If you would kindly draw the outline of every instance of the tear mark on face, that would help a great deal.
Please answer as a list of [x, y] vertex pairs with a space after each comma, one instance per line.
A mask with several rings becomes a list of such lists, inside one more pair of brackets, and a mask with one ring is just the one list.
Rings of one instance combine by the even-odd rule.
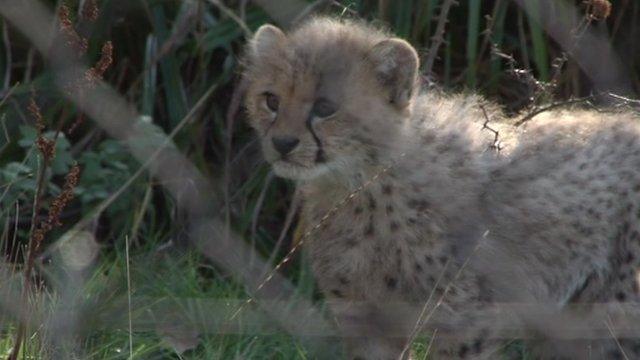
[[308, 129], [312, 136], [317, 146], [315, 161], [317, 163], [323, 163], [327, 161], [326, 155], [323, 149], [322, 143], [316, 133], [313, 127], [313, 117], [314, 117], [311, 113], [305, 123], [306, 128]]

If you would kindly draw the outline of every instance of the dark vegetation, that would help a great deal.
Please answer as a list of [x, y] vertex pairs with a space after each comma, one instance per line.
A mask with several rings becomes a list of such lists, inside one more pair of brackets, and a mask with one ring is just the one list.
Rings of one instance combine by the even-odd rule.
[[[161, 183], [144, 171], [121, 139], [115, 139], [82, 112], [72, 95], [100, 86], [102, 79], [124, 97], [141, 115], [135, 123], [152, 135], [146, 141], [156, 145], [159, 136], [175, 132], [172, 143], [206, 176], [220, 202], [215, 211], [225, 224], [275, 267], [295, 244], [296, 203], [292, 184], [272, 176], [259, 153], [254, 134], [243, 120], [239, 61], [248, 35], [263, 23], [274, 22], [285, 28], [311, 12], [366, 19], [391, 28], [398, 36], [408, 39], [419, 51], [424, 63], [424, 87], [439, 86], [451, 91], [477, 91], [523, 119], [551, 103], [578, 102], [588, 105], [632, 104], [640, 86], [640, 2], [632, 0], [569, 1], [576, 13], [565, 43], [550, 35], [544, 24], [551, 14], [537, 1], [526, 1], [527, 12], [514, 1], [484, 0], [314, 1], [207, 1], [51, 0], [43, 2], [57, 18], [56, 23], [40, 24], [42, 31], [51, 33], [52, 45], [68, 47], [90, 67], [83, 80], [70, 89], [58, 87], [47, 54], [40, 53], [12, 22], [3, 21], [0, 51], [0, 261], [0, 356], [15, 358], [208, 358], [298, 358], [310, 356], [305, 344], [275, 326], [262, 326], [269, 318], [229, 329], [224, 299], [237, 303], [247, 298], [242, 282], [189, 244], [187, 217]], [[295, 295], [322, 304], [299, 250], [278, 271], [296, 284]], [[587, 54], [594, 59], [605, 56], [593, 39], [611, 45], [619, 60], [596, 69], [612, 75], [602, 80], [579, 60]], [[0, 16], [4, 14], [12, 1], [0, 1]], [[447, 18], [444, 34], [438, 35], [438, 24]], [[424, 354], [429, 343], [414, 345]], [[443, 4], [450, 6], [449, 14], [442, 14]]]

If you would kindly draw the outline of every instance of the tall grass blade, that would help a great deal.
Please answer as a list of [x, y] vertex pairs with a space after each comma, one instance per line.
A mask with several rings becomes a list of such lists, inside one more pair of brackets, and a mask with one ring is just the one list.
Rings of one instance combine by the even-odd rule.
[[478, 48], [478, 43], [480, 36], [480, 18], [481, 0], [468, 0], [469, 7], [467, 37], [466, 53], [467, 65], [466, 82], [467, 86], [471, 89], [475, 88], [477, 84], [477, 70], [476, 63]]
[[[179, 63], [174, 53], [168, 53], [160, 60], [160, 64], [163, 82], [163, 89], [169, 115], [169, 128], [173, 128], [182, 119], [186, 113], [186, 103], [182, 80], [180, 76], [180, 72]], [[166, 25], [167, 21], [164, 9], [162, 4], [158, 3], [152, 7], [152, 17], [155, 35], [158, 40], [158, 44], [165, 44], [170, 35]]]
[[141, 113], [153, 117], [153, 111], [155, 102], [157, 79], [157, 69], [155, 59], [157, 52], [157, 40], [154, 35], [150, 34], [147, 38], [145, 50], [145, 70], [143, 78], [143, 85], [141, 107]]
[[[498, 8], [493, 21], [494, 21], [493, 29], [491, 35], [491, 42], [500, 49], [503, 46], [505, 30], [505, 22], [508, 5], [508, 1], [501, 1]], [[494, 54], [491, 54], [490, 76], [489, 85], [489, 92], [495, 93], [498, 82], [502, 74], [502, 59]]]
[[527, 18], [531, 34], [531, 38], [533, 54], [533, 59], [536, 66], [536, 70], [538, 71], [538, 79], [544, 81], [548, 81], [550, 70], [549, 65], [547, 44], [545, 40], [544, 31], [538, 21], [536, 20], [539, 13], [539, 3], [534, 1], [526, 1], [527, 11]]
[[394, 9], [395, 15], [394, 27], [397, 35], [403, 38], [409, 38], [411, 34], [411, 30], [413, 10], [413, 0], [399, 0], [394, 3], [395, 7]]

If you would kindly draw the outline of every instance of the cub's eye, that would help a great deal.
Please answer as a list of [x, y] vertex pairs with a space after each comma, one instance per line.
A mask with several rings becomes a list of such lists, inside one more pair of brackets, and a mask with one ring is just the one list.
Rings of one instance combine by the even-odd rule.
[[277, 112], [279, 107], [279, 100], [278, 96], [272, 93], [268, 92], [267, 92], [263, 95], [265, 95], [265, 101], [268, 108], [273, 112]]
[[311, 111], [314, 116], [321, 118], [325, 118], [330, 116], [334, 114], [337, 109], [335, 104], [328, 100], [322, 98], [315, 101]]

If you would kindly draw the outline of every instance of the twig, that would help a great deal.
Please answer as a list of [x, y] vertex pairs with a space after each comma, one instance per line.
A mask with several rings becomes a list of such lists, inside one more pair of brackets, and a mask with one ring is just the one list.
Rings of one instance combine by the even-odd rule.
[[541, 86], [536, 92], [532, 102], [535, 107], [531, 110], [535, 112], [535, 108], [545, 94], [553, 93], [558, 88], [560, 76], [562, 75], [562, 70], [565, 64], [568, 62], [569, 58], [574, 56], [574, 51], [579, 44], [581, 39], [587, 30], [592, 21], [596, 19], [593, 15], [590, 15], [592, 5], [588, 4], [587, 9], [587, 13], [571, 32], [572, 42], [568, 48], [561, 52], [560, 56], [556, 57], [551, 64], [553, 71], [551, 78], [547, 83], [543, 83], [539, 82]]
[[499, 152], [503, 149], [502, 145], [499, 140], [499, 131], [496, 130], [488, 126], [490, 120], [485, 108], [483, 105], [479, 105], [479, 106], [483, 113], [485, 120], [485, 121], [481, 130], [488, 130], [494, 134], [494, 138], [492, 143], [489, 147], [489, 149], [496, 150]]
[[571, 99], [565, 101], [555, 102], [543, 107], [534, 110], [523, 117], [514, 124], [516, 127], [521, 125], [530, 120], [541, 113], [560, 107], [573, 104], [582, 103], [590, 104], [590, 101], [594, 98], [592, 94], [588, 96]]
[[451, 7], [458, 4], [456, 0], [446, 0], [443, 4], [439, 15], [435, 34], [432, 38], [432, 43], [430, 48], [428, 52], [427, 61], [426, 59], [424, 70], [426, 74], [430, 74], [431, 72], [440, 46], [444, 41], [445, 26], [447, 21], [448, 13]]
[[538, 80], [534, 77], [529, 69], [522, 69], [517, 67], [517, 62], [513, 56], [502, 52], [500, 48], [497, 45], [493, 44], [492, 45], [491, 51], [494, 56], [501, 58], [506, 61], [509, 68], [509, 73], [513, 75], [517, 79], [522, 82], [529, 86], [531, 93], [539, 90], [542, 86]]
[[612, 93], [607, 93], [607, 95], [614, 98], [618, 100], [620, 100], [628, 104], [634, 104], [632, 105], [640, 106], [640, 100], [636, 99], [633, 99], [619, 95]]
[[485, 17], [487, 24], [485, 28], [482, 33], [484, 38], [479, 52], [477, 57], [476, 64], [476, 68], [481, 64], [481, 60], [484, 54], [491, 44], [491, 40], [498, 15], [499, 10], [502, 4], [502, 0], [496, 0], [491, 15], [485, 15]]
[[[600, 36], [594, 31], [585, 31], [582, 35], [581, 43], [588, 45], [575, 47], [572, 58], [590, 80], [595, 91], [604, 91], [608, 89], [620, 93], [632, 93], [631, 78], [622, 67], [618, 58], [614, 53], [610, 43], [605, 36]], [[575, 38], [573, 30], [576, 26], [578, 13], [571, 2], [547, 0], [538, 0], [536, 4], [539, 11], [530, 13], [532, 19], [539, 22], [550, 38], [566, 51], [572, 48]], [[513, 0], [517, 5], [525, 11], [529, 11], [531, 1], [523, 0]], [[557, 21], [560, 17], [567, 21]]]

